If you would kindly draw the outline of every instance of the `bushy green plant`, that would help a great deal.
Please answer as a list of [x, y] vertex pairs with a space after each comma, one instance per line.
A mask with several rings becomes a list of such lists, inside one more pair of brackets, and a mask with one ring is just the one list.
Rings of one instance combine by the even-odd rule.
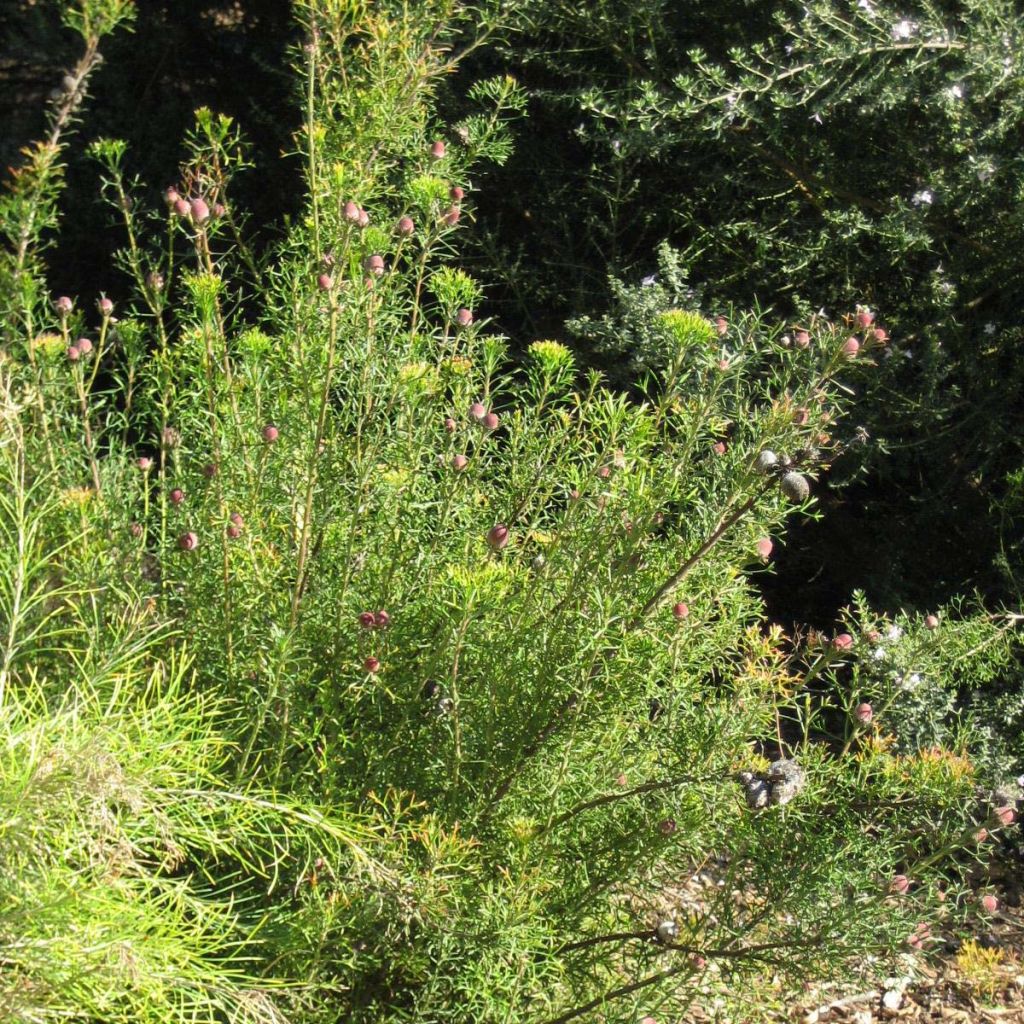
[[798, 323], [822, 307], [833, 318], [862, 304], [873, 309], [892, 340], [892, 356], [864, 393], [856, 414], [877, 441], [854, 465], [870, 467], [871, 479], [850, 497], [901, 538], [902, 558], [863, 541], [849, 548], [856, 518], [836, 533], [818, 532], [807, 565], [827, 564], [844, 601], [857, 585], [891, 608], [942, 603], [965, 589], [979, 588], [1008, 599], [993, 568], [1000, 538], [988, 507], [1004, 493], [1004, 476], [1020, 464], [1021, 361], [1020, 352], [1021, 218], [1013, 197], [1020, 175], [1015, 143], [1022, 121], [1020, 10], [1008, 0], [967, 0], [955, 3], [689, 3], [683, 12], [667, 2], [573, 5], [535, 0], [526, 4], [520, 32], [487, 65], [519, 67], [534, 111], [529, 140], [512, 165], [489, 176], [480, 252], [504, 287], [499, 312], [514, 329], [540, 315], [520, 297], [544, 295], [543, 330], [554, 334], [566, 316], [594, 316], [605, 305], [607, 276], [633, 282], [656, 273], [655, 248], [668, 238], [710, 308], [769, 306]]
[[[479, 39], [495, 12], [442, 2], [412, 6], [309, 0], [298, 6], [306, 41], [296, 60], [305, 118], [295, 146], [306, 162], [306, 207], [272, 254], [251, 253], [230, 187], [248, 157], [232, 122], [201, 109], [179, 179], [163, 207], [149, 213], [122, 143], [95, 143], [137, 298], [119, 308], [48, 302], [39, 265], [6, 297], [16, 310], [4, 323], [9, 435], [17, 442], [11, 522], [36, 493], [55, 524], [12, 547], [4, 685], [18, 736], [34, 672], [50, 691], [36, 718], [66, 722], [59, 688], [75, 663], [133, 677], [117, 654], [118, 609], [140, 605], [170, 628], [147, 641], [144, 662], [180, 666], [185, 636], [196, 677], [155, 708], [191, 735], [208, 700], [216, 709], [227, 762], [189, 758], [187, 746], [153, 764], [164, 729], [137, 727], [148, 703], [103, 704], [121, 761], [137, 755], [149, 834], [168, 772], [194, 773], [173, 813], [218, 920], [230, 924], [231, 885], [245, 868], [246, 914], [264, 927], [236, 952], [199, 946], [202, 957], [224, 951], [217, 984], [291, 985], [275, 1011], [305, 1021], [389, 1021], [634, 1020], [639, 1010], [682, 1014], [705, 985], [739, 1005], [771, 969], [788, 986], [808, 975], [844, 975], [852, 959], [928, 945], [928, 924], [969, 910], [959, 857], [972, 851], [974, 773], [954, 757], [827, 742], [828, 704], [815, 700], [822, 671], [767, 624], [753, 578], [844, 445], [833, 438], [852, 374], [870, 374], [878, 343], [817, 317], [799, 339], [759, 313], [712, 320], [695, 304], [662, 298], [631, 326], [659, 360], [627, 401], [554, 341], [535, 341], [518, 369], [479, 312], [481, 286], [454, 263], [471, 167], [508, 158], [507, 121], [522, 112], [522, 90], [504, 76], [473, 87], [477, 111], [451, 126], [435, 117], [436, 90], [460, 58], [449, 49], [471, 20]], [[60, 819], [40, 839], [36, 859], [53, 864], [69, 833], [86, 846], [99, 826], [87, 815]], [[151, 851], [146, 878], [158, 890], [171, 869]], [[83, 735], [103, 734], [96, 704], [84, 700]], [[69, 587], [90, 614], [63, 612]], [[285, 858], [280, 833], [292, 828], [297, 855]], [[694, 893], [705, 866], [721, 881]], [[190, 1021], [191, 1004], [162, 1008]], [[108, 991], [131, 1005], [117, 976]]]

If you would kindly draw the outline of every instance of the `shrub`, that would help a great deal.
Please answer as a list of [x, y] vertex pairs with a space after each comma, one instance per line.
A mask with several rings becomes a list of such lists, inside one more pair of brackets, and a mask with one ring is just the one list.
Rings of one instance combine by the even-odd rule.
[[[124, 234], [118, 264], [133, 279], [136, 298], [115, 310], [49, 304], [38, 261], [6, 279], [6, 435], [15, 453], [9, 520], [19, 525], [31, 500], [43, 502], [45, 527], [11, 529], [8, 639], [4, 681], [18, 736], [34, 675], [48, 684], [38, 720], [68, 722], [59, 693], [72, 665], [102, 666], [125, 687], [134, 678], [116, 651], [121, 609], [141, 605], [167, 625], [137, 656], [169, 672], [190, 650], [196, 675], [151, 712], [204, 737], [200, 708], [216, 708], [219, 736], [153, 761], [168, 731], [135, 724], [149, 702], [83, 699], [81, 735], [104, 734], [119, 763], [139, 757], [140, 818], [123, 824], [162, 838], [144, 848], [144, 881], [158, 891], [172, 882], [161, 839], [182, 829], [217, 939], [231, 925], [231, 889], [264, 927], [236, 950], [186, 935], [225, 996], [224, 1012], [241, 1016], [239, 986], [289, 987], [275, 1005], [294, 1020], [575, 1021], [597, 1010], [621, 1021], [650, 1006], [678, 1016], [707, 982], [738, 1003], [771, 968], [784, 982], [847, 971], [850, 959], [928, 945], [929, 923], [966, 914], [960, 857], [972, 855], [974, 768], [951, 754], [898, 753], [858, 741], [836, 746], [815, 686], [841, 649], [810, 663], [766, 619], [753, 579], [840, 450], [832, 428], [848, 404], [845, 378], [869, 371], [878, 346], [869, 335], [852, 359], [847, 326], [815, 317], [795, 344], [765, 315], [740, 314], [718, 323], [687, 302], [652, 311], [643, 325], [660, 357], [631, 402], [578, 368], [564, 345], [539, 340], [518, 369], [480, 311], [481, 286], [454, 263], [472, 166], [510, 155], [506, 122], [520, 113], [524, 96], [510, 78], [487, 79], [469, 91], [479, 110], [452, 126], [435, 118], [437, 82], [458, 64], [448, 48], [469, 19], [486, 35], [493, 12], [447, 5], [373, 6], [313, 0], [300, 6], [306, 42], [296, 57], [305, 121], [295, 143], [306, 162], [307, 205], [270, 254], [250, 250], [231, 187], [247, 153], [232, 122], [201, 109], [173, 192], [148, 205], [117, 140], [93, 145]], [[69, 834], [86, 847], [99, 827], [95, 813], [58, 818], [38, 839], [36, 861], [54, 864]], [[157, 798], [174, 772], [193, 776], [163, 831]], [[215, 1002], [164, 1006], [144, 1005], [184, 1020], [220, 1012]], [[131, 984], [116, 974], [103, 989], [131, 1008]], [[16, 235], [31, 207], [7, 207]], [[721, 882], [695, 892], [707, 864]]]

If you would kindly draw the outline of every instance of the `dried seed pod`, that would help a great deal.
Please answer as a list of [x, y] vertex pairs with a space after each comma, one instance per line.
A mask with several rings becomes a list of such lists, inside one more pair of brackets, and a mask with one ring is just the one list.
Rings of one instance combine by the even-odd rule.
[[780, 482], [780, 487], [783, 494], [787, 499], [795, 503], [802, 503], [808, 499], [810, 492], [810, 487], [806, 477], [796, 471], [791, 471], [784, 474]]
[[758, 454], [755, 460], [754, 466], [756, 471], [766, 475], [772, 471], [778, 463], [778, 456], [773, 450], [765, 449]]

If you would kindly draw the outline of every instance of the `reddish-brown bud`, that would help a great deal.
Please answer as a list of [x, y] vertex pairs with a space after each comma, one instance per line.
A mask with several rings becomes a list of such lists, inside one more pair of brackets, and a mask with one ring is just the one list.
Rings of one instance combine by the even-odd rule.
[[684, 602], [678, 602], [673, 605], [672, 612], [673, 616], [678, 620], [685, 620], [689, 615], [689, 610], [688, 605]]
[[193, 532], [187, 532], [178, 537], [178, 545], [180, 549], [187, 551], [191, 551], [197, 548], [199, 541], [198, 535]]
[[504, 524], [496, 524], [487, 533], [486, 538], [488, 545], [494, 550], [501, 550], [508, 544], [509, 536], [509, 528]]
[[442, 141], [438, 140], [431, 145], [430, 152], [430, 156], [435, 160], [443, 159], [446, 153], [446, 144]]
[[185, 494], [181, 488], [173, 488], [169, 494], [169, 500], [174, 505], [181, 505], [185, 499]]
[[279, 436], [279, 430], [274, 424], [267, 424], [262, 429], [262, 436], [265, 442], [269, 443], [273, 443], [277, 441]]

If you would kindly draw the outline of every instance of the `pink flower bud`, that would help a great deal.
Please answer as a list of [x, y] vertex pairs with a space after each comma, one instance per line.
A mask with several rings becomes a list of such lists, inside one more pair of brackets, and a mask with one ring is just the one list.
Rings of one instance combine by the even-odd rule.
[[358, 619], [360, 626], [365, 629], [372, 629], [375, 624], [375, 617], [373, 612], [369, 611], [364, 611], [359, 614]]
[[353, 224], [358, 224], [360, 217], [360, 208], [356, 203], [351, 200], [345, 203], [343, 215], [346, 221]]
[[843, 633], [838, 635], [833, 639], [832, 644], [833, 648], [838, 651], [842, 651], [850, 649], [853, 645], [853, 639], [851, 635], [847, 633]]
[[756, 551], [760, 560], [767, 561], [770, 557], [773, 550], [773, 543], [768, 537], [762, 537], [756, 543]]
[[458, 472], [463, 471], [468, 465], [469, 459], [463, 454], [456, 454], [452, 459], [452, 467]]
[[244, 520], [242, 515], [236, 511], [231, 513], [229, 517], [231, 523], [239, 527], [244, 526]]
[[178, 545], [180, 549], [187, 551], [192, 551], [198, 546], [199, 540], [198, 535], [193, 532], [187, 532], [178, 537]]
[[211, 479], [217, 476], [219, 471], [218, 463], [212, 462], [204, 465], [201, 471], [203, 476], [208, 479]]
[[183, 198], [178, 198], [173, 205], [173, 210], [178, 217], [185, 218], [191, 215], [191, 206], [189, 202]]
[[873, 718], [873, 709], [871, 704], [866, 702], [861, 702], [855, 709], [854, 713], [857, 720], [863, 724], [869, 724]]
[[165, 282], [164, 276], [158, 271], [153, 270], [147, 275], [147, 284], [152, 292], [159, 292], [164, 288]]
[[141, 524], [137, 522], [133, 522], [129, 527], [131, 535], [135, 538], [141, 537], [143, 532], [143, 528]]
[[608, 479], [611, 474], [611, 467], [605, 465], [598, 468], [596, 472], [597, 477], [601, 479]]
[[803, 329], [795, 331], [794, 342], [797, 348], [806, 349], [810, 346], [810, 335], [808, 331]]
[[728, 359], [723, 358], [718, 361], [718, 367], [720, 371], [726, 371], [730, 368], [730, 363]]
[[369, 224], [370, 219], [368, 212], [364, 209], [360, 208], [357, 222], [360, 229], [365, 229]]
[[727, 319], [723, 316], [718, 316], [715, 320], [716, 331], [720, 337], [728, 334], [729, 326]]
[[676, 831], [677, 825], [676, 821], [671, 818], [666, 818], [659, 822], [658, 829], [661, 835], [668, 836], [672, 834]]
[[703, 970], [706, 966], [707, 962], [705, 958], [699, 955], [693, 955], [691, 962], [695, 970]]
[[98, 300], [97, 305], [98, 310], [104, 318], [112, 315], [114, 308], [113, 302], [109, 298], [103, 297]]
[[262, 430], [262, 436], [265, 442], [270, 443], [276, 442], [279, 436], [279, 430], [274, 424], [266, 424]]
[[457, 311], [456, 318], [456, 322], [459, 327], [467, 327], [473, 323], [473, 316], [472, 311], [466, 308], [461, 308]]
[[226, 213], [226, 207], [221, 203], [219, 202], [214, 204], [212, 211], [212, 216], [217, 219], [222, 218]]
[[430, 156], [435, 160], [439, 160], [443, 159], [446, 153], [446, 146], [444, 142], [439, 140], [433, 143], [430, 149]]
[[870, 327], [874, 321], [875, 315], [868, 307], [859, 307], [856, 314], [856, 322], [859, 328], [866, 329]]
[[92, 352], [93, 348], [92, 342], [88, 338], [84, 337], [78, 339], [75, 344], [79, 350], [81, 354], [86, 355]]
[[473, 402], [469, 409], [469, 417], [478, 423], [483, 421], [487, 413], [487, 410], [483, 404], [479, 402]]
[[975, 842], [979, 844], [984, 843], [988, 838], [988, 831], [983, 826], [975, 831], [973, 837]]
[[930, 614], [925, 617], [924, 622], [925, 627], [930, 630], [934, 630], [938, 628], [939, 624], [939, 620], [937, 616], [933, 614]]
[[146, 472], [152, 468], [153, 462], [151, 458], [147, 457], [139, 457], [136, 461], [136, 465], [141, 471]]
[[712, 447], [715, 454], [719, 455], [723, 455], [726, 453], [727, 447], [725, 443], [721, 441], [715, 443]]
[[397, 221], [397, 230], [400, 235], [404, 237], [411, 236], [415, 230], [415, 226], [411, 217], [403, 216]]
[[447, 226], [455, 226], [459, 221], [461, 214], [459, 209], [455, 206], [451, 206], [443, 213], [442, 218], [444, 222]]
[[242, 531], [240, 527], [231, 524], [226, 527], [226, 534], [231, 539], [238, 539], [241, 535]]
[[685, 620], [689, 615], [689, 610], [688, 605], [684, 602], [678, 602], [673, 605], [672, 612], [673, 616], [678, 620]]
[[883, 345], [889, 340], [888, 332], [883, 328], [875, 328], [872, 332], [872, 336], [875, 343]]
[[363, 668], [366, 673], [371, 674], [375, 674], [379, 671], [381, 664], [379, 660], [375, 657], [370, 656], [365, 659], [363, 663]]
[[54, 303], [54, 307], [59, 316], [66, 317], [73, 311], [73, 300], [67, 296], [59, 296]]
[[447, 433], [454, 433], [457, 428], [456, 421], [451, 417], [446, 417], [444, 421], [444, 428]]
[[984, 911], [991, 914], [996, 912], [999, 908], [999, 902], [996, 896], [990, 893], [986, 893], [981, 899], [981, 905]]
[[386, 610], [382, 609], [376, 612], [374, 616], [374, 626], [379, 629], [386, 629], [390, 624], [390, 615]]
[[193, 223], [199, 225], [206, 223], [209, 219], [210, 215], [210, 211], [206, 202], [201, 198], [195, 198], [190, 205], [190, 214]]
[[856, 357], [860, 348], [860, 341], [854, 336], [847, 338], [842, 347], [842, 353], [846, 358], [851, 359]]
[[504, 524], [496, 524], [487, 533], [486, 538], [488, 545], [494, 550], [501, 550], [508, 544], [509, 536], [509, 528]]
[[364, 265], [367, 272], [378, 277], [383, 274], [385, 267], [383, 257], [378, 254], [373, 254], [367, 258]]
[[321, 273], [317, 279], [317, 285], [320, 291], [329, 291], [333, 286], [334, 282], [332, 277], [326, 273]]
[[890, 891], [897, 894], [904, 894], [908, 891], [910, 884], [908, 877], [904, 874], [896, 874], [893, 878], [890, 884]]
[[498, 428], [500, 421], [500, 417], [495, 413], [489, 410], [485, 415], [482, 421], [482, 425], [487, 431], [492, 431]]
[[1001, 824], [1005, 826], [1009, 826], [1013, 824], [1016, 819], [1015, 810], [1009, 806], [1004, 806], [995, 809], [994, 813]]
[[70, 345], [66, 351], [66, 356], [70, 362], [77, 362], [80, 358], [81, 354], [79, 349], [74, 345]]
[[177, 190], [173, 186], [167, 188], [165, 191], [164, 196], [166, 203], [170, 206], [174, 206], [181, 198]]
[[658, 1024], [655, 1018], [649, 1015], [643, 1016], [640, 1021], [640, 1024]]
[[449, 191], [450, 198], [455, 202], [460, 202], [464, 199], [465, 193], [463, 188], [459, 186], [452, 186]]
[[625, 788], [628, 784], [628, 778], [626, 774], [620, 772], [616, 777], [615, 781], [617, 785], [621, 788]]

